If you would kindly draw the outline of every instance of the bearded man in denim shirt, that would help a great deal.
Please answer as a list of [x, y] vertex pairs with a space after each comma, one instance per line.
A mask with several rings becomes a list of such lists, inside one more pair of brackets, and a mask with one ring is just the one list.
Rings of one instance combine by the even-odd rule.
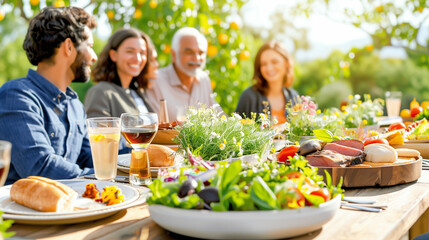
[[23, 46], [30, 62], [37, 67], [36, 71], [30, 69], [26, 77], [7, 82], [0, 89], [0, 139], [10, 141], [12, 145], [11, 165], [6, 184], [10, 184], [19, 179], [34, 175], [42, 176], [54, 179], [65, 179], [93, 173], [93, 166], [86, 124], [84, 108], [77, 95], [69, 86], [71, 82], [87, 82], [90, 75], [90, 67], [97, 58], [93, 50], [93, 40], [91, 31], [96, 25], [95, 19], [82, 9], [75, 7], [64, 7], [60, 8], [46, 7], [30, 21], [29, 28]]

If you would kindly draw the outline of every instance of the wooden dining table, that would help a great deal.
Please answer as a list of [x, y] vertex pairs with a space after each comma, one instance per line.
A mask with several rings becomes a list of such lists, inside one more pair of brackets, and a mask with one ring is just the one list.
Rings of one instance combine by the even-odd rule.
[[[345, 239], [349, 240], [358, 239], [386, 240], [399, 239], [411, 239], [423, 233], [428, 232], [429, 224], [429, 170], [422, 170], [421, 177], [415, 182], [388, 187], [378, 187], [346, 189], [345, 196], [353, 197], [361, 199], [375, 199], [378, 205], [388, 205], [387, 209], [378, 213], [352, 210], [340, 208], [331, 220], [318, 230], [292, 239], [334, 239], [338, 240]], [[16, 223], [9, 229], [17, 234], [11, 239], [69, 239], [74, 240], [85, 239], [186, 239], [191, 238], [167, 231], [156, 224], [150, 216], [147, 204], [144, 203], [121, 211], [112, 216], [100, 220], [66, 225], [28, 225]]]

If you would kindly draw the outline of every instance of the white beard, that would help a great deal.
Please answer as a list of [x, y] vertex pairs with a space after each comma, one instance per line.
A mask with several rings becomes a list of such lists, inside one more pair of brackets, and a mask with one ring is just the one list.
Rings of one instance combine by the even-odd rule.
[[190, 69], [186, 69], [181, 63], [179, 54], [177, 54], [176, 61], [176, 67], [181, 71], [190, 77], [195, 77], [201, 72], [202, 72], [205, 65], [205, 62], [202, 63], [198, 68]]

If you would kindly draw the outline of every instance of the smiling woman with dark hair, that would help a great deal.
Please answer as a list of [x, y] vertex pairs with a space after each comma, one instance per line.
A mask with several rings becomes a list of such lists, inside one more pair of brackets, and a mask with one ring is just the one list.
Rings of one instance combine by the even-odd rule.
[[286, 122], [286, 115], [285, 108], [290, 100], [293, 104], [298, 96], [298, 94], [292, 87], [294, 78], [293, 61], [284, 46], [280, 43], [276, 41], [270, 41], [260, 47], [255, 58], [253, 79], [256, 83], [244, 91], [240, 97], [236, 110], [236, 112], [246, 117], [251, 117], [251, 113], [264, 113], [265, 110], [268, 110], [272, 118], [274, 118], [280, 123]]
[[[98, 83], [90, 88], [85, 99], [85, 107], [88, 117], [119, 117], [123, 113], [137, 113], [152, 112], [152, 108], [147, 102], [145, 94], [145, 90], [148, 86], [148, 71], [154, 71], [153, 66], [149, 67], [150, 64], [158, 66], [157, 62], [153, 60], [154, 47], [150, 39], [146, 34], [135, 28], [119, 29], [110, 37], [108, 42], [100, 54], [99, 59], [93, 71], [93, 75], [94, 81]], [[130, 150], [125, 147], [125, 141], [121, 140], [120, 149], [120, 153]], [[157, 77], [149, 73], [150, 78]]]
[[106, 116], [113, 117], [119, 117], [123, 113], [128, 113], [151, 112], [152, 108], [148, 104], [144, 92], [148, 85], [148, 79], [144, 77], [148, 67], [148, 59], [151, 59], [153, 46], [148, 36], [139, 30], [132, 28], [127, 29], [120, 29], [113, 34], [99, 56], [99, 59], [93, 71], [94, 81], [98, 83], [89, 89], [85, 101], [85, 107], [88, 117], [102, 117]]

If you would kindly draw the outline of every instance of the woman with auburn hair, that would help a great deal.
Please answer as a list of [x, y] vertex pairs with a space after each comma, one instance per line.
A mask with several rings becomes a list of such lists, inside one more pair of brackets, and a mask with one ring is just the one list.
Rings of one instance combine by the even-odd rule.
[[[159, 65], [156, 60], [156, 52], [150, 39], [146, 34], [139, 30], [134, 28], [125, 28], [117, 31], [109, 38], [108, 42], [100, 54], [98, 62], [92, 72], [93, 78], [96, 84], [89, 89], [85, 98], [85, 109], [88, 117], [119, 117], [123, 113], [137, 113], [154, 112], [146, 99], [145, 92], [149, 83], [149, 79], [157, 78], [157, 69]], [[122, 139], [120, 149], [124, 148]]]
[[286, 117], [285, 106], [290, 102], [294, 103], [298, 96], [297, 91], [292, 88], [294, 78], [293, 61], [284, 46], [280, 43], [276, 41], [271, 41], [262, 45], [258, 51], [255, 58], [253, 79], [257, 82], [247, 89], [241, 94], [237, 107], [235, 111], [244, 117], [251, 117], [251, 113], [268, 113], [280, 123], [286, 122]]

